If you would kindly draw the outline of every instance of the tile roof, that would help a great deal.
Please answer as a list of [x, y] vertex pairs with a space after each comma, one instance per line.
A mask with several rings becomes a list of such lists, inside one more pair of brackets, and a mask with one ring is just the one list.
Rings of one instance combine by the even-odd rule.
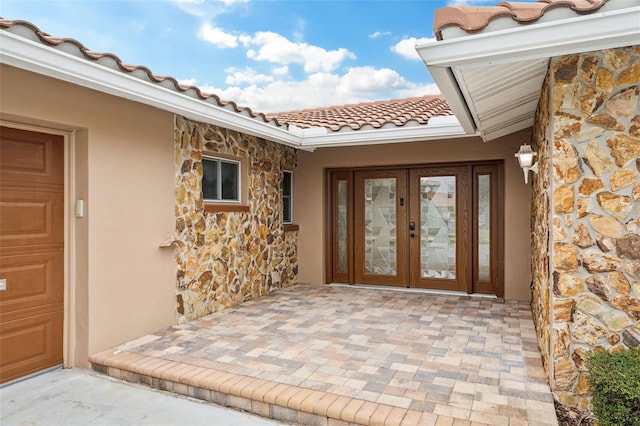
[[285, 123], [292, 124], [300, 128], [321, 127], [329, 128], [333, 131], [387, 128], [388, 127], [401, 127], [407, 125], [424, 125], [428, 123], [430, 118], [437, 116], [446, 116], [453, 115], [452, 110], [441, 95], [428, 95], [428, 96], [370, 102], [337, 106], [267, 114], [267, 119], [272, 119], [276, 122], [281, 124]]
[[569, 8], [578, 14], [590, 13], [602, 7], [608, 0], [538, 0], [534, 2], [517, 2], [507, 1], [499, 3], [495, 6], [452, 6], [440, 8], [435, 11], [433, 32], [438, 40], [442, 40], [441, 30], [446, 27], [457, 26], [469, 33], [480, 31], [489, 25], [492, 20], [501, 17], [510, 17], [519, 24], [531, 23], [539, 19], [550, 9], [560, 7]]
[[0, 30], [5, 30], [52, 48], [118, 71], [140, 79], [186, 95], [253, 118], [277, 127], [287, 128], [291, 123], [300, 128], [323, 127], [333, 131], [348, 130], [358, 130], [364, 128], [401, 127], [407, 124], [426, 125], [431, 117], [453, 115], [452, 111], [442, 96], [429, 96], [396, 100], [371, 102], [358, 104], [269, 114], [254, 112], [251, 108], [239, 106], [235, 102], [223, 100], [216, 95], [202, 92], [198, 87], [179, 83], [174, 77], [157, 75], [145, 66], [125, 64], [119, 57], [112, 53], [94, 52], [75, 39], [54, 37], [41, 30], [31, 22], [20, 20], [8, 20], [0, 17]]
[[8, 20], [0, 17], [0, 29], [10, 31], [33, 41], [39, 42], [45, 45], [91, 61], [110, 68], [115, 69], [145, 81], [157, 84], [162, 86], [214, 104], [222, 108], [231, 109], [236, 112], [247, 114], [252, 117], [268, 122], [264, 114], [254, 112], [250, 108], [238, 106], [235, 102], [223, 100], [216, 95], [202, 92], [198, 87], [179, 83], [174, 77], [157, 75], [145, 66], [125, 64], [118, 56], [112, 53], [105, 53], [92, 51], [80, 42], [71, 38], [53, 37], [32, 23], [24, 20]]

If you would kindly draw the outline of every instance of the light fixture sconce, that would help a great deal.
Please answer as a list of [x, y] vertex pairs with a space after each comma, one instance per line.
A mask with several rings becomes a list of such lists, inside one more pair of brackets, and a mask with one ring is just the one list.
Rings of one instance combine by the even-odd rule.
[[519, 152], [514, 155], [518, 158], [519, 165], [523, 169], [524, 175], [525, 184], [528, 184], [528, 174], [529, 170], [530, 170], [536, 173], [538, 172], [538, 163], [534, 164], [534, 157], [538, 154], [532, 150], [530, 144], [523, 144], [520, 148]]

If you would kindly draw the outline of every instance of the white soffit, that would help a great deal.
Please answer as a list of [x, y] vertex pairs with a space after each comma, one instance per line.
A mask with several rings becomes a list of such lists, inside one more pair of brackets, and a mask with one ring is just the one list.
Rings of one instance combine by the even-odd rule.
[[517, 26], [513, 28], [485, 32], [416, 46], [417, 51], [427, 66], [461, 124], [468, 131], [472, 127], [480, 132], [483, 140], [488, 141], [531, 126], [550, 57], [640, 44], [640, 5], [621, 9], [603, 9], [596, 13], [551, 21]]
[[535, 113], [544, 79], [546, 74], [548, 59], [539, 59], [512, 63], [470, 68], [463, 67], [454, 70], [454, 74], [460, 85], [460, 89], [471, 106], [470, 110], [475, 122], [481, 124], [483, 138], [489, 141], [533, 125]]

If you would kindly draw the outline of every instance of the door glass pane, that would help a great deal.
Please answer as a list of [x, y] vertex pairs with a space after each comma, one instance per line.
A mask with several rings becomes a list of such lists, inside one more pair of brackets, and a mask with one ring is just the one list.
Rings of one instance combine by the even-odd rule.
[[391, 178], [364, 179], [364, 249], [365, 253], [364, 260], [364, 270], [367, 274], [390, 275], [396, 275], [396, 178]]
[[477, 248], [478, 252], [478, 279], [482, 281], [490, 281], [490, 230], [490, 208], [491, 204], [490, 195], [490, 175], [478, 175], [478, 244]]
[[337, 272], [347, 273], [347, 194], [347, 180], [339, 180], [337, 183]]
[[420, 237], [421, 277], [426, 278], [433, 278], [456, 279], [456, 176], [450, 176], [420, 177], [420, 218], [421, 222]]

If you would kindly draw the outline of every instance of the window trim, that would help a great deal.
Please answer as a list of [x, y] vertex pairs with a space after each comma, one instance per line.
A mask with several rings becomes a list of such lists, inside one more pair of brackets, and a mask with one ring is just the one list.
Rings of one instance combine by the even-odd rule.
[[243, 181], [242, 177], [243, 169], [243, 162], [239, 159], [228, 158], [224, 156], [220, 156], [211, 154], [203, 154], [202, 159], [202, 181], [204, 178], [204, 161], [213, 161], [217, 162], [219, 166], [217, 168], [218, 192], [222, 197], [222, 182], [221, 175], [222, 171], [221, 162], [237, 164], [237, 199], [229, 200], [231, 199], [215, 199], [205, 198], [203, 188], [201, 187], [203, 202], [208, 206], [243, 206]]
[[[283, 200], [283, 225], [289, 225], [293, 224], [293, 211], [294, 213], [293, 205], [293, 171], [289, 170], [282, 170], [283, 176], [282, 194]], [[290, 179], [290, 192], [288, 196], [289, 200], [289, 220], [287, 221], [285, 220], [284, 203], [285, 196], [284, 191], [284, 176], [289, 173]]]
[[223, 212], [249, 212], [248, 199], [248, 191], [247, 182], [249, 181], [248, 176], [249, 166], [246, 158], [213, 151], [204, 150], [202, 153], [202, 159], [210, 159], [234, 162], [239, 163], [238, 177], [239, 181], [239, 201], [223, 200], [205, 200], [201, 187], [202, 200], [205, 212], [213, 214]]

